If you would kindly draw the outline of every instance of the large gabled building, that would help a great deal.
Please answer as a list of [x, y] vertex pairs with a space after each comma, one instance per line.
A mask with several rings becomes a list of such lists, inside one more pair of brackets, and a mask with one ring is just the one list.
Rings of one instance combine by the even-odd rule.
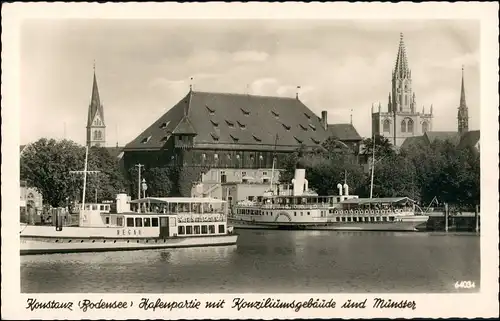
[[[209, 167], [207, 172], [201, 170], [198, 179], [202, 181], [204, 186], [195, 190], [206, 196], [222, 197], [220, 184], [228, 182], [268, 182], [271, 178], [274, 157], [276, 161], [274, 167], [280, 169], [286, 155], [294, 151], [301, 145], [311, 149], [319, 146], [330, 134], [327, 123], [327, 113], [322, 111], [322, 117], [317, 116], [298, 98], [275, 97], [240, 94], [203, 92], [190, 90], [187, 95], [132, 141], [124, 147], [124, 167], [128, 170], [138, 163], [145, 165], [145, 168], [171, 166], [176, 166], [182, 170]], [[277, 180], [279, 174], [276, 170], [273, 179]]]

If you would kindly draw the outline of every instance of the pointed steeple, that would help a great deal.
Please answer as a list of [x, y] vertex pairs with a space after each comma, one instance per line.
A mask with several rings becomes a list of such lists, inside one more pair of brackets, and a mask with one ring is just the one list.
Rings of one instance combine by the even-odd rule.
[[391, 94], [389, 91], [388, 100], [388, 112], [392, 112], [392, 103], [391, 98]]
[[95, 68], [95, 62], [94, 60], [93, 71], [93, 82], [92, 87], [91, 100], [88, 109], [87, 134], [87, 146], [104, 146], [106, 141], [105, 135], [106, 129], [105, 121], [104, 120], [103, 105], [101, 104], [96, 75]]
[[91, 101], [89, 107], [88, 127], [89, 125], [90, 127], [92, 123], [97, 112], [99, 112], [100, 119], [104, 124], [104, 120], [103, 107], [100, 101], [100, 97], [98, 87], [96, 76], [95, 67], [95, 63], [94, 61], [94, 66], [93, 81], [91, 97]]
[[461, 93], [460, 98], [460, 104], [458, 108], [458, 113], [457, 117], [458, 123], [458, 131], [460, 134], [464, 133], [468, 131], [468, 108], [466, 102], [465, 94], [464, 77], [464, 68], [462, 65]]
[[393, 77], [398, 78], [409, 78], [410, 76], [410, 72], [408, 68], [408, 64], [407, 59], [405, 46], [403, 38], [403, 33], [400, 33], [400, 39], [397, 57], [394, 70]]
[[462, 65], [462, 74], [461, 89], [460, 104], [461, 108], [462, 106], [466, 107], [465, 86], [464, 88], [464, 68]]

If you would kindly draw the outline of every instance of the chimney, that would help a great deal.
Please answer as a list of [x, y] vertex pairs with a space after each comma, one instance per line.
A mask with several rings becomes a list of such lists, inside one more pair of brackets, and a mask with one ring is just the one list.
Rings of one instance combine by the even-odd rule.
[[327, 130], [328, 123], [327, 120], [327, 110], [326, 112], [325, 110], [321, 112], [321, 122], [325, 130]]

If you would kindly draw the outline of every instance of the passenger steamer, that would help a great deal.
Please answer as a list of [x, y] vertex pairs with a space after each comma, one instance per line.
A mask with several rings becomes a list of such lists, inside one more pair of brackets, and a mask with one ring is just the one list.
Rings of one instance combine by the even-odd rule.
[[[116, 198], [116, 211], [112, 212], [103, 212], [84, 204], [80, 210], [78, 226], [63, 226], [61, 216], [57, 215], [55, 219], [55, 226], [21, 225], [20, 238], [20, 254], [38, 254], [59, 253], [151, 249], [229, 245], [235, 245], [238, 237], [227, 224], [227, 202], [211, 198], [167, 198], [151, 197], [130, 201], [126, 194], [118, 194]], [[135, 207], [135, 211], [130, 210], [131, 205]]]
[[349, 195], [348, 184], [338, 184], [339, 196], [319, 196], [314, 192], [309, 190], [304, 169], [295, 169], [295, 176], [292, 181], [293, 189], [284, 191], [278, 194], [270, 191], [252, 201], [247, 200], [239, 202], [234, 208], [228, 224], [236, 228], [275, 229], [303, 229], [326, 230], [344, 230], [415, 231], [417, 226], [427, 221], [429, 217], [416, 212], [414, 201], [406, 197], [384, 198], [360, 198], [355, 195]]

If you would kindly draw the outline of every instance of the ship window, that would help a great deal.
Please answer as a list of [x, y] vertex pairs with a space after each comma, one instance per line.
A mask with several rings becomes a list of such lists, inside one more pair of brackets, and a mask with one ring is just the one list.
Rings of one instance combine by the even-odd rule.
[[307, 215], [310, 215], [310, 212], [307, 212]]
[[392, 216], [390, 216], [389, 219], [389, 221], [394, 221], [394, 217]]
[[127, 228], [128, 227], [134, 227], [134, 219], [130, 217], [126, 219]]
[[343, 222], [347, 221], [346, 220], [345, 216], [344, 218], [343, 216], [341, 220], [343, 221], [341, 222]]
[[387, 222], [387, 217], [383, 216], [385, 217], [382, 218], [383, 222]]
[[193, 234], [193, 230], [192, 226], [186, 226], [186, 234]]
[[339, 222], [340, 221], [340, 217], [336, 217], [336, 221]]
[[376, 221], [380, 221], [380, 217], [376, 217]]
[[301, 212], [301, 216], [303, 216], [303, 212]]
[[375, 221], [375, 218], [374, 217], [370, 217], [370, 221], [373, 222]]
[[215, 225], [210, 225], [209, 228], [209, 234], [215, 234]]
[[98, 210], [98, 206], [95, 204], [92, 205], [92, 210]]
[[152, 218], [152, 225], [150, 226], [157, 227], [158, 225], [158, 218]]
[[185, 227], [183, 226], [178, 226], [178, 234], [180, 235], [184, 235], [185, 233]]
[[351, 222], [351, 217], [348, 217], [347, 220], [347, 222]]
[[110, 217], [105, 217], [105, 224], [110, 224]]
[[144, 227], [150, 227], [151, 225], [151, 223], [150, 218], [144, 218]]
[[142, 227], [142, 219], [140, 218], [135, 218], [135, 227]]
[[194, 234], [200, 234], [200, 227], [201, 226], [198, 225], [194, 226]]
[[219, 225], [218, 229], [219, 231], [219, 233], [225, 233], [225, 229], [224, 225]]
[[203, 234], [207, 234], [208, 232], [207, 226], [206, 225], [202, 225], [204, 226], [201, 226], [201, 233]]
[[294, 216], [296, 216], [296, 212], [294, 212]]
[[357, 222], [357, 217], [353, 217], [353, 222]]
[[121, 217], [117, 217], [117, 221], [116, 225], [121, 227], [122, 225], [123, 227], [123, 218]]

